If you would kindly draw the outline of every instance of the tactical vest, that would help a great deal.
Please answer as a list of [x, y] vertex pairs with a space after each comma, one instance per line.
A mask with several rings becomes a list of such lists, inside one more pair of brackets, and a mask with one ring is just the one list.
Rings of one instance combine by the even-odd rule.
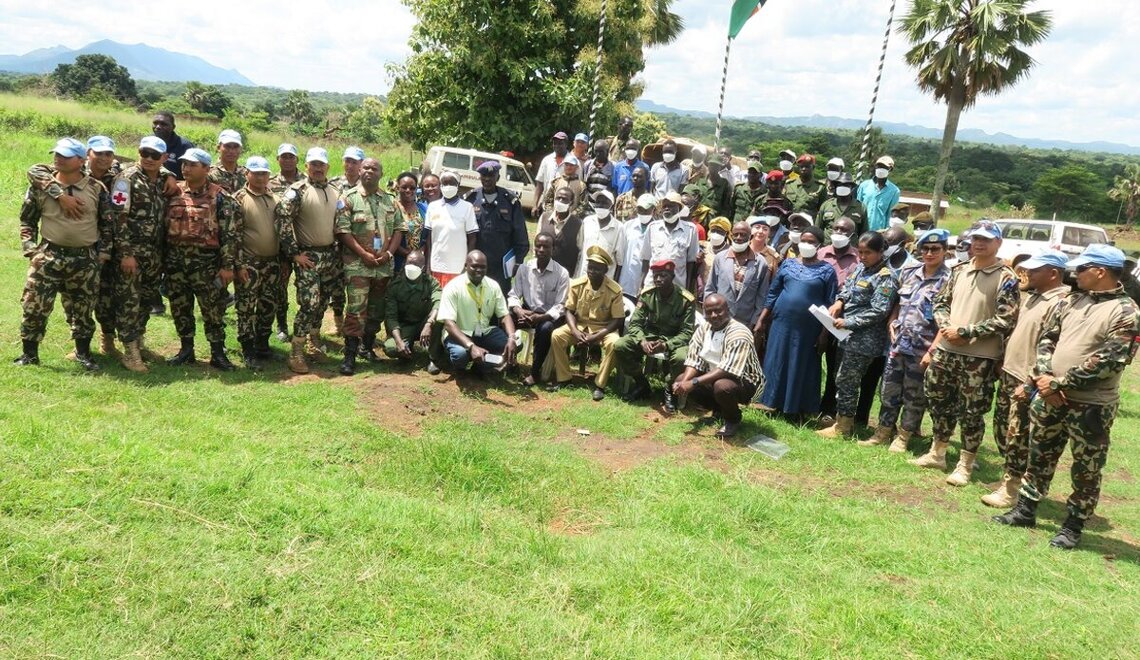
[[222, 202], [223, 189], [215, 183], [207, 183], [200, 191], [190, 191], [184, 183], [180, 183], [180, 194], [170, 199], [167, 208], [167, 238], [169, 243], [173, 245], [196, 246], [210, 248], [220, 248], [220, 226], [217, 215], [218, 209]]

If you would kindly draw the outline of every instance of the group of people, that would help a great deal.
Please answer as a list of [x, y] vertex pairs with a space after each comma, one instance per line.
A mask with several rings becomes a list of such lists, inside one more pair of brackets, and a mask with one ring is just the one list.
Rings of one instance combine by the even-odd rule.
[[[98, 321], [104, 354], [119, 354], [126, 369], [144, 373], [156, 358], [145, 346], [146, 323], [165, 292], [182, 346], [168, 364], [194, 362], [195, 300], [204, 323], [212, 367], [234, 370], [225, 350], [226, 290], [233, 283], [239, 342], [244, 365], [257, 371], [269, 357], [274, 322], [291, 347], [287, 367], [302, 374], [323, 354], [320, 327], [330, 306], [345, 347], [339, 372], [354, 375], [359, 361], [378, 362], [377, 341], [389, 357], [405, 362], [426, 351], [428, 373], [473, 371], [485, 375], [516, 365], [524, 335], [532, 357], [523, 384], [558, 390], [572, 383], [571, 355], [599, 354], [592, 399], [601, 401], [616, 373], [630, 403], [652, 395], [654, 380], [661, 380], [660, 405], [669, 414], [684, 400], [700, 402], [721, 419], [720, 437], [734, 436], [749, 403], [796, 421], [824, 418], [823, 437], [851, 437], [880, 397], [878, 426], [862, 444], [903, 452], [919, 437], [926, 409], [931, 413], [935, 437], [914, 465], [945, 470], [954, 426], [961, 425], [958, 461], [946, 482], [969, 484], [996, 387], [994, 435], [1007, 467], [1001, 485], [982, 501], [1011, 510], [996, 520], [1012, 525], [1034, 525], [1036, 504], [1046, 493], [1066, 440], [1074, 442], [1073, 493], [1067, 521], [1053, 544], [1072, 548], [1096, 503], [1122, 372], [1135, 350], [1140, 314], [1122, 290], [1125, 257], [1116, 247], [1093, 245], [1073, 261], [1053, 250], [1021, 263], [1017, 273], [997, 257], [1002, 231], [993, 221], [981, 220], [960, 236], [951, 257], [950, 235], [926, 214], [908, 217], [889, 178], [895, 163], [885, 155], [857, 188], [837, 157], [828, 161], [826, 179], [814, 178], [815, 156], [783, 152], [777, 169], [763, 173], [758, 152], [750, 153], [745, 172], [735, 172], [730, 153], [694, 150], [679, 163], [676, 142], [664, 141], [661, 161], [648, 168], [625, 120], [614, 138], [593, 143], [579, 133], [571, 152], [561, 131], [539, 169], [535, 208], [539, 229], [532, 242], [518, 197], [498, 184], [501, 165], [493, 159], [477, 164], [480, 186], [462, 195], [458, 172], [401, 173], [384, 187], [382, 165], [354, 146], [343, 153], [344, 175], [329, 180], [327, 150], [317, 146], [305, 151], [303, 175], [295, 145], [279, 145], [276, 176], [263, 156], [242, 157], [242, 136], [229, 128], [218, 136], [217, 159], [178, 136], [170, 113], [157, 114], [133, 164], [121, 167], [109, 137], [58, 140], [51, 164], [32, 166], [20, 223], [24, 252], [29, 259], [18, 365], [37, 364], [48, 317], [60, 293], [81, 366], [98, 370], [90, 349]], [[285, 328], [288, 278], [295, 281], [297, 307], [291, 332]], [[1064, 283], [1075, 268], [1075, 286]]]

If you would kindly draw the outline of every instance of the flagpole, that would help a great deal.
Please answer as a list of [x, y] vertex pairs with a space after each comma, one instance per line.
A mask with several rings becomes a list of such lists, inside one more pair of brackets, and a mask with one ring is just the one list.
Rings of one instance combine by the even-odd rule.
[[885, 32], [883, 43], [868, 119], [864, 128], [863, 142], [859, 158], [856, 164], [855, 178], [856, 183], [861, 179], [869, 157], [871, 131], [885, 60], [896, 4], [896, 0], [892, 0]]
[[726, 90], [730, 51], [732, 40], [730, 35], [726, 41], [726, 45], [719, 103], [716, 124], [714, 144], [714, 152], [718, 150], [721, 136], [722, 120]]
[[600, 83], [603, 53], [603, 42], [606, 23], [607, 5], [607, 0], [601, 0], [601, 5], [599, 21], [599, 28], [596, 53], [596, 67], [593, 84], [591, 109], [589, 123], [589, 135], [591, 140], [594, 139], [596, 124], [596, 119], [600, 104]]

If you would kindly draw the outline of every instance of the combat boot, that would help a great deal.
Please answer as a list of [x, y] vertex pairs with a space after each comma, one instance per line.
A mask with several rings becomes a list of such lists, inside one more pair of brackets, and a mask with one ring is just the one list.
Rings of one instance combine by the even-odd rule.
[[90, 351], [91, 338], [75, 339], [75, 360], [86, 370], [91, 372], [100, 370], [99, 365], [94, 361]]
[[211, 357], [209, 361], [209, 365], [222, 371], [232, 371], [236, 369], [235, 365], [230, 361], [226, 353], [224, 342], [210, 342], [211, 352]]
[[124, 367], [128, 370], [135, 373], [146, 373], [149, 371], [144, 362], [141, 356], [137, 340], [129, 342], [125, 342], [124, 345], [125, 350], [122, 356], [121, 361]]
[[1006, 472], [1003, 476], [1002, 480], [995, 491], [986, 495], [982, 496], [981, 500], [983, 504], [994, 508], [1007, 509], [1015, 503], [1021, 484], [1021, 480], [1020, 476], [1015, 476]]
[[908, 462], [919, 467], [946, 470], [946, 453], [949, 443], [935, 438], [928, 452], [917, 458]]
[[108, 332], [104, 331], [101, 335], [100, 347], [100, 351], [104, 356], [111, 357], [120, 357], [121, 355], [115, 344], [115, 337], [113, 332]]
[[835, 438], [846, 437], [852, 434], [854, 427], [854, 417], [839, 415], [832, 426], [816, 431], [817, 435], [826, 438]]
[[360, 342], [360, 347], [358, 353], [359, 357], [373, 363], [380, 361], [379, 357], [375, 352], [376, 333], [368, 333], [363, 335]]
[[346, 337], [342, 362], [339, 368], [339, 374], [347, 376], [351, 376], [355, 374], [355, 365], [359, 348], [360, 338], [354, 337]]
[[904, 429], [897, 432], [888, 450], [890, 453], [905, 453], [907, 450], [909, 442], [912, 436], [912, 433]]
[[309, 373], [309, 368], [305, 358], [305, 347], [306, 337], [293, 337], [291, 344], [291, 353], [287, 361], [288, 368], [295, 373], [301, 374], [305, 374]]
[[963, 486], [968, 485], [972, 474], [976, 458], [976, 452], [968, 452], [963, 450], [960, 454], [959, 460], [953, 472], [945, 480], [947, 484], [955, 486]]
[[273, 359], [273, 354], [269, 344], [269, 334], [264, 334], [257, 338], [254, 343], [254, 349], [256, 356], [259, 360], [266, 361]]
[[38, 342], [27, 340], [22, 340], [22, 352], [21, 356], [15, 359], [13, 363], [19, 366], [40, 365], [40, 360], [38, 354]]
[[677, 405], [676, 398], [671, 388], [671, 384], [667, 382], [664, 392], [663, 410], [668, 414], [674, 414], [677, 410]]
[[315, 331], [309, 335], [307, 344], [305, 347], [307, 356], [316, 359], [322, 359], [326, 357], [326, 353], [323, 349], [319, 331]]
[[1017, 527], [1035, 527], [1036, 523], [1036, 511], [1039, 503], [1020, 494], [1013, 508], [1004, 514], [993, 516], [992, 520], [1000, 524]]
[[262, 367], [260, 363], [255, 340], [246, 340], [241, 342], [242, 350], [242, 358], [246, 367], [252, 371], [257, 372], [261, 371]]
[[190, 364], [194, 364], [196, 360], [194, 352], [194, 338], [181, 338], [181, 347], [178, 353], [167, 360], [167, 364], [173, 366], [185, 365]]
[[888, 444], [896, 433], [894, 427], [879, 426], [876, 430], [873, 436], [865, 440], [858, 441], [857, 445], [866, 447], [871, 446], [876, 446]]
[[1049, 543], [1050, 546], [1058, 549], [1071, 550], [1077, 546], [1080, 540], [1082, 533], [1084, 521], [1070, 514], [1066, 519], [1059, 531]]

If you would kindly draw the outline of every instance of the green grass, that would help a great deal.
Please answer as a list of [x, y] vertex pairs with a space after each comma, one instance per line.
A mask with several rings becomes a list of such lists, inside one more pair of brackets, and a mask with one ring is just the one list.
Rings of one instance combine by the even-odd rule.
[[[1001, 468], [991, 439], [982, 450], [977, 483], [959, 490], [885, 452], [818, 438], [810, 431], [748, 412], [745, 430], [773, 435], [793, 448], [780, 462], [691, 433], [689, 416], [663, 422], [612, 397], [594, 405], [587, 389], [528, 397], [516, 384], [488, 391], [422, 376], [422, 385], [399, 386], [386, 367], [351, 381], [334, 377], [331, 360], [313, 378], [291, 379], [279, 362], [264, 374], [158, 367], [139, 377], [106, 360], [101, 375], [83, 375], [64, 356], [69, 347], [59, 308], [49, 327], [42, 368], [16, 368], [20, 291], [25, 266], [14, 241], [23, 170], [47, 150], [53, 136], [0, 131], [0, 227], [11, 239], [0, 246], [0, 288], [10, 293], [0, 315], [0, 656], [291, 657], [297, 656], [606, 657], [1135, 657], [1140, 621], [1140, 448], [1140, 377], [1130, 368], [1104, 484], [1105, 496], [1080, 550], [1065, 554], [1046, 547], [1061, 518], [1069, 479], [1060, 472], [1037, 531], [999, 529], [978, 500]], [[643, 445], [659, 449], [651, 459], [616, 472], [577, 447], [603, 437], [615, 448]], [[169, 317], [151, 321], [156, 344], [170, 350], [175, 340]], [[440, 414], [422, 418], [405, 406], [435, 403]]]

